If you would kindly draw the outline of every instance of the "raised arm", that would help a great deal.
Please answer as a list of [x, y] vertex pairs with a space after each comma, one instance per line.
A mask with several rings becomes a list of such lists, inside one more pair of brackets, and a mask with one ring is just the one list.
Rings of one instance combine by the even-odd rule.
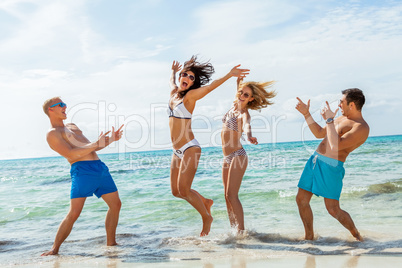
[[237, 81], [237, 90], [239, 90], [239, 87], [243, 80], [243, 78], [246, 76], [240, 76], [239, 78], [238, 76], [236, 83]]
[[240, 69], [240, 64], [231, 69], [226, 75], [219, 79], [214, 80], [211, 84], [204, 86], [194, 90], [190, 90], [187, 94], [187, 98], [191, 98], [195, 101], [201, 99], [206, 95], [221, 85], [230, 78], [233, 77], [240, 77], [244, 78], [245, 76], [249, 74], [250, 69]]
[[306, 105], [301, 99], [297, 97], [298, 103], [295, 108], [304, 116], [307, 124], [308, 124], [309, 128], [313, 134], [316, 138], [324, 138], [326, 134], [326, 129], [325, 127], [323, 128], [315, 122], [315, 121], [312, 117], [309, 111], [310, 105], [310, 101], [309, 99]]
[[170, 80], [170, 86], [172, 91], [176, 90], [178, 88], [176, 84], [176, 73], [180, 71], [182, 66], [181, 66], [179, 62], [173, 61], [172, 66], [172, 72]]

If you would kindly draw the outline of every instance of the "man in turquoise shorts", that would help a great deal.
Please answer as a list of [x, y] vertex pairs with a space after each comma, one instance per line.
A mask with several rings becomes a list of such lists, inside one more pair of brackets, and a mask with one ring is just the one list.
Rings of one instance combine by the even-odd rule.
[[112, 246], [117, 245], [115, 238], [121, 204], [116, 185], [113, 180], [106, 165], [97, 156], [96, 151], [100, 150], [121, 138], [122, 134], [122, 126], [116, 131], [112, 128], [111, 136], [107, 136], [110, 132], [102, 133], [96, 142], [91, 142], [85, 137], [80, 129], [74, 124], [64, 124], [64, 120], [67, 118], [66, 111], [67, 105], [58, 97], [47, 100], [43, 105], [43, 109], [50, 119], [51, 127], [47, 134], [47, 142], [52, 149], [68, 160], [71, 165], [70, 171], [72, 182], [70, 198], [70, 210], [65, 218], [61, 223], [57, 232], [53, 246], [51, 250], [42, 254], [42, 256], [53, 255], [58, 254], [61, 245], [69, 235], [75, 222], [78, 218], [83, 208], [86, 198], [94, 194], [105, 201], [109, 208], [106, 217], [105, 226], [106, 224], [107, 245]]
[[[296, 108], [304, 117], [311, 131], [316, 138], [324, 138], [308, 161], [302, 174], [298, 185], [299, 189], [296, 199], [301, 219], [305, 229], [305, 240], [314, 240], [313, 219], [313, 214], [310, 205], [310, 201], [313, 194], [323, 196], [327, 211], [343, 225], [359, 242], [364, 240], [358, 231], [352, 219], [348, 213], [340, 208], [339, 201], [342, 188], [342, 182], [345, 172], [343, 164], [350, 153], [364, 143], [368, 137], [369, 133], [369, 126], [363, 118], [361, 110], [365, 102], [365, 98], [363, 93], [359, 88], [348, 89], [341, 91], [343, 95], [339, 103], [339, 107], [335, 112], [331, 111], [329, 104], [326, 101], [326, 106], [321, 113], [322, 116], [326, 122], [326, 126], [322, 127], [316, 123], [309, 112], [310, 104], [310, 99], [305, 105], [299, 97]], [[334, 118], [340, 107], [342, 115], [334, 119]]]

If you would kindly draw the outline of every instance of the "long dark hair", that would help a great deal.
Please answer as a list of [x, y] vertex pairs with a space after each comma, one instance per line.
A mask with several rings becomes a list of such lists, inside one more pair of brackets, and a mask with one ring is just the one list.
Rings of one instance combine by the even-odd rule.
[[194, 73], [195, 79], [193, 84], [188, 90], [178, 93], [181, 98], [185, 96], [187, 92], [193, 89], [196, 89], [200, 87], [209, 83], [212, 75], [215, 71], [211, 63], [207, 62], [203, 63], [197, 62], [197, 58], [194, 54], [190, 60], [186, 61], [184, 64], [183, 69], [181, 73], [185, 72], [190, 71]]

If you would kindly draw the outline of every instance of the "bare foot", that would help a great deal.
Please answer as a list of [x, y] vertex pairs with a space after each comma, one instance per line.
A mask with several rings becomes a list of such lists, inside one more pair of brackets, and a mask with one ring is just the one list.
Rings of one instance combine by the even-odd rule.
[[203, 219], [203, 229], [201, 233], [200, 234], [201, 237], [206, 236], [209, 234], [211, 226], [213, 220], [212, 216], [210, 216], [205, 219]]
[[107, 246], [116, 246], [120, 245], [116, 242], [112, 242], [114, 243], [109, 243], [111, 244], [107, 243]]
[[58, 253], [58, 251], [57, 251], [53, 249], [47, 252], [42, 253], [41, 256], [42, 256], [57, 255]]

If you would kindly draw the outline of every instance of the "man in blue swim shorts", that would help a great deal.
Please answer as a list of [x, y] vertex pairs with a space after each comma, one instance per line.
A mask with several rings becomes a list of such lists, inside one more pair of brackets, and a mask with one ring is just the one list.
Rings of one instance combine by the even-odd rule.
[[[345, 211], [340, 208], [339, 201], [342, 189], [345, 172], [343, 164], [350, 153], [364, 143], [368, 137], [369, 133], [369, 126], [363, 118], [361, 111], [365, 101], [364, 93], [359, 89], [354, 88], [341, 91], [343, 95], [337, 108], [334, 113], [326, 101], [326, 107], [320, 112], [326, 122], [326, 126], [322, 127], [316, 123], [309, 112], [310, 104], [310, 99], [305, 105], [299, 97], [296, 108], [304, 117], [311, 131], [316, 138], [324, 138], [312, 156], [311, 156], [306, 164], [298, 184], [299, 189], [296, 198], [300, 216], [304, 226], [305, 232], [305, 240], [314, 240], [313, 219], [313, 214], [310, 205], [310, 201], [313, 194], [324, 197], [325, 206], [330, 215], [337, 219], [358, 241], [363, 241], [363, 238], [358, 231], [350, 215]], [[334, 118], [340, 107], [342, 115], [334, 119]]]
[[64, 120], [67, 118], [66, 111], [67, 105], [57, 96], [46, 101], [43, 105], [43, 109], [50, 119], [51, 127], [47, 134], [47, 142], [52, 149], [68, 160], [71, 165], [70, 171], [72, 182], [70, 197], [70, 210], [59, 226], [53, 246], [51, 250], [42, 254], [42, 256], [53, 255], [58, 254], [61, 245], [69, 235], [75, 222], [78, 218], [82, 210], [87, 197], [95, 195], [105, 201], [109, 208], [106, 217], [105, 223], [108, 247], [117, 245], [115, 237], [117, 228], [121, 204], [117, 188], [112, 178], [106, 165], [97, 156], [96, 151], [103, 149], [115, 141], [120, 140], [123, 132], [122, 130], [123, 124], [116, 132], [112, 126], [112, 130], [100, 135], [99, 139], [95, 142], [91, 142], [85, 137], [80, 129], [74, 124], [64, 124]]

